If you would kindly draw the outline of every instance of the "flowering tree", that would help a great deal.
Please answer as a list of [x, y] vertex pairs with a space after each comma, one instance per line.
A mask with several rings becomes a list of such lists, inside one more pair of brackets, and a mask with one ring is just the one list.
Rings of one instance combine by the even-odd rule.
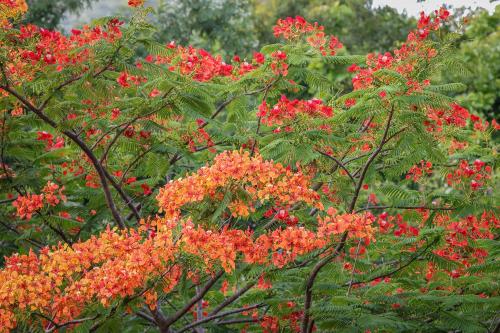
[[[444, 93], [461, 88], [460, 84], [435, 84], [438, 68], [461, 69], [453, 56], [453, 44], [459, 34], [443, 34], [439, 26], [450, 14], [442, 8], [431, 16], [423, 15], [402, 46], [392, 52], [362, 56], [342, 56], [342, 43], [316, 23], [312, 24], [299, 17], [279, 20], [273, 30], [280, 43], [266, 46], [251, 59], [233, 58], [230, 63], [201, 49], [170, 43], [166, 45], [155, 43], [142, 1], [130, 0], [133, 14], [126, 24], [118, 18], [105, 18], [68, 36], [31, 25], [15, 27], [14, 23], [27, 9], [23, 0], [0, 0], [1, 184], [2, 244], [5, 257], [0, 275], [0, 331], [140, 332], [146, 326], [163, 332], [250, 331], [276, 332], [351, 331], [498, 331], [497, 231], [496, 154], [491, 136], [499, 124], [486, 122], [454, 102]], [[328, 80], [313, 70], [318, 63], [351, 64], [353, 92], [332, 92]], [[309, 99], [295, 99], [299, 93]]]

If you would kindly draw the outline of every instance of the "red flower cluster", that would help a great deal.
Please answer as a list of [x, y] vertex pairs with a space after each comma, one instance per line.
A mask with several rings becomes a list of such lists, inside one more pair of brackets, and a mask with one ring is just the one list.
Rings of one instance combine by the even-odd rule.
[[470, 181], [470, 187], [473, 191], [477, 190], [483, 186], [486, 180], [490, 179], [492, 170], [490, 166], [486, 165], [486, 163], [478, 159], [473, 162], [473, 165], [469, 165], [469, 162], [465, 160], [461, 160], [459, 164], [457, 169], [453, 172], [448, 174], [446, 178], [448, 185], [455, 187]]
[[194, 80], [202, 82], [208, 81], [220, 77], [229, 77], [236, 79], [247, 73], [252, 71], [262, 64], [265, 60], [263, 54], [256, 53], [253, 60], [254, 64], [249, 63], [236, 58], [234, 65], [228, 64], [223, 61], [221, 56], [214, 56], [205, 50], [195, 48], [191, 46], [186, 47], [176, 46], [174, 42], [167, 44], [167, 49], [171, 50], [171, 54], [167, 56], [154, 55], [148, 55], [145, 59], [146, 62], [153, 62], [159, 65], [164, 64], [169, 65], [169, 70], [178, 72], [184, 75], [191, 76]]
[[496, 217], [494, 213], [485, 211], [480, 217], [472, 216], [468, 216], [457, 221], [451, 221], [448, 215], [438, 215], [436, 218], [438, 224], [446, 227], [446, 246], [434, 251], [438, 255], [452, 261], [458, 262], [467, 267], [471, 265], [474, 261], [482, 262], [488, 254], [486, 250], [476, 246], [469, 240], [486, 239], [493, 239], [495, 236], [492, 230], [500, 228], [500, 220]]
[[279, 19], [273, 29], [275, 37], [282, 37], [287, 40], [297, 40], [305, 36], [308, 43], [313, 47], [319, 50], [324, 55], [336, 55], [336, 50], [343, 47], [342, 43], [334, 36], [327, 36], [324, 32], [324, 27], [320, 25], [316, 22], [312, 24], [308, 22], [301, 16], [296, 16], [295, 18], [289, 17], [285, 19]]
[[112, 42], [121, 37], [121, 33], [120, 26], [124, 23], [112, 18], [104, 29], [98, 26], [91, 28], [86, 26], [81, 30], [73, 29], [71, 37], [67, 37], [56, 31], [52, 31], [30, 25], [21, 27], [21, 31], [19, 37], [22, 39], [33, 38], [37, 38], [38, 40], [34, 51], [24, 50], [23, 57], [37, 63], [41, 58], [45, 64], [57, 64], [60, 66], [72, 64], [85, 61], [89, 55], [89, 50], [85, 50], [78, 52], [76, 50], [84, 46], [92, 45], [102, 40]]
[[125, 88], [130, 87], [130, 83], [128, 82], [131, 82], [137, 86], [147, 81], [147, 79], [142, 77], [130, 75], [126, 72], [121, 72], [119, 76], [116, 81], [120, 84], [119, 85]]
[[[205, 229], [199, 226], [195, 227], [189, 220], [183, 227], [181, 242], [185, 245], [184, 251], [200, 257], [208, 267], [220, 263], [226, 272], [232, 272], [235, 268], [236, 259], [239, 254], [243, 254], [243, 261], [250, 264], [271, 264], [277, 267], [282, 267], [295, 260], [299, 256], [324, 247], [331, 241], [333, 236], [341, 234], [345, 231], [349, 232], [350, 237], [363, 238], [367, 245], [373, 238], [374, 230], [371, 225], [375, 218], [370, 214], [339, 214], [333, 209], [329, 209], [327, 216], [318, 218], [319, 224], [317, 233], [298, 226], [277, 229], [259, 236], [255, 240], [251, 231], [225, 228], [219, 231]], [[156, 220], [154, 225], [161, 225], [165, 222]]]
[[411, 179], [415, 182], [419, 182], [417, 181], [424, 175], [428, 175], [432, 174], [432, 164], [430, 161], [426, 161], [422, 160], [419, 165], [415, 165], [411, 167], [406, 176], [406, 179]]
[[215, 145], [210, 135], [202, 126], [205, 122], [201, 119], [197, 119], [198, 129], [197, 127], [196, 132], [190, 134], [185, 137], [187, 143], [191, 152], [196, 152], [197, 150], [196, 144], [204, 144], [208, 147], [210, 152], [215, 152], [215, 148], [211, 148]]
[[467, 121], [470, 117], [468, 110], [455, 103], [450, 104], [450, 109], [433, 109], [431, 108], [427, 110], [427, 116], [428, 120], [423, 122], [426, 127], [428, 132], [441, 132], [443, 128], [446, 124], [447, 126], [452, 125], [458, 127], [464, 127], [467, 125]]
[[272, 61], [270, 66], [274, 74], [280, 76], [278, 75], [287, 76], [288, 74], [288, 65], [286, 62], [287, 56], [285, 52], [281, 51], [276, 51], [271, 54]]
[[44, 148], [48, 151], [63, 148], [64, 146], [64, 138], [62, 137], [57, 137], [54, 143], [54, 139], [53, 135], [47, 132], [43, 131], [39, 131], [38, 133], [37, 131], [37, 140], [40, 141], [45, 141], [46, 143], [46, 148]]
[[11, 204], [17, 209], [17, 215], [22, 219], [30, 220], [33, 214], [37, 211], [43, 208], [45, 204], [51, 206], [56, 206], [61, 200], [66, 201], [65, 195], [63, 194], [64, 186], [62, 187], [54, 183], [49, 181], [46, 185], [42, 190], [42, 194], [33, 194], [29, 193], [25, 196], [19, 195], [15, 201]]
[[316, 117], [323, 117], [327, 118], [333, 116], [333, 110], [330, 106], [324, 105], [322, 101], [318, 99], [304, 100], [297, 100], [299, 99], [290, 100], [283, 94], [278, 102], [278, 103], [271, 108], [269, 106], [264, 100], [260, 106], [259, 105], [257, 116], [261, 118], [262, 123], [268, 126], [282, 125], [287, 121], [295, 119], [299, 114], [303, 114], [313, 118]]
[[134, 7], [138, 7], [143, 5], [145, 1], [146, 0], [129, 0], [128, 3], [129, 6]]
[[[362, 68], [356, 65], [349, 66], [349, 72], [358, 72], [352, 80], [354, 89], [362, 89], [370, 87], [374, 80], [374, 73], [384, 68], [392, 69], [397, 71], [404, 76], [409, 79], [415, 63], [421, 59], [428, 59], [436, 56], [436, 50], [432, 48], [424, 42], [431, 30], [437, 30], [440, 26], [441, 21], [446, 19], [449, 15], [446, 10], [441, 9], [434, 18], [426, 17], [422, 12], [418, 25], [418, 29], [409, 33], [406, 43], [403, 44], [401, 48], [394, 50], [393, 54], [387, 52], [383, 54], [368, 54], [366, 62], [367, 68]], [[428, 81], [421, 82], [408, 81], [409, 92], [421, 89], [422, 85], [428, 84]]]
[[14, 83], [31, 79], [47, 65], [55, 65], [58, 72], [68, 67], [79, 67], [78, 71], [83, 72], [87, 71], [88, 67], [80, 65], [94, 56], [91, 46], [101, 41], [113, 42], [122, 37], [122, 33], [120, 27], [123, 23], [116, 19], [112, 19], [103, 27], [97, 26], [92, 28], [85, 26], [82, 30], [72, 29], [72, 35], [68, 37], [56, 31], [49, 30], [32, 25], [27, 25], [21, 26], [19, 32], [12, 36], [17, 42], [9, 49], [9, 61], [5, 65], [10, 80]]

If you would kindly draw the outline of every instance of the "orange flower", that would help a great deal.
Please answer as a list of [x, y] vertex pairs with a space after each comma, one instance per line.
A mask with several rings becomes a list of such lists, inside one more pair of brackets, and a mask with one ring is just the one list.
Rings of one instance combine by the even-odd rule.
[[[193, 174], [170, 183], [160, 190], [157, 198], [160, 208], [167, 218], [175, 218], [180, 216], [182, 207], [190, 203], [199, 202], [207, 198], [214, 198], [218, 190], [227, 187], [234, 189], [243, 188], [248, 194], [252, 202], [263, 202], [273, 199], [276, 205], [287, 207], [299, 202], [304, 202], [310, 205], [314, 205], [318, 208], [322, 208], [319, 202], [319, 195], [309, 187], [310, 179], [299, 172], [294, 173], [280, 164], [262, 160], [262, 156], [251, 157], [248, 152], [224, 152], [215, 157], [214, 163], [210, 166], [203, 167]], [[251, 204], [246, 204], [239, 198], [230, 203], [229, 207], [234, 217], [243, 216], [248, 216], [252, 208]]]

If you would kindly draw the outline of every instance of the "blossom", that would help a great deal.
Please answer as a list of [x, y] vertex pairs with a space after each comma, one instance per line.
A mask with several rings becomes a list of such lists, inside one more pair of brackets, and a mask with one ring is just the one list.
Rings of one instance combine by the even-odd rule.
[[[218, 189], [235, 182], [245, 190], [252, 201], [266, 201], [273, 197], [276, 204], [288, 206], [301, 201], [313, 205], [319, 197], [316, 192], [308, 188], [309, 179], [300, 172], [293, 173], [281, 165], [266, 161], [259, 156], [251, 157], [248, 152], [241, 153], [237, 151], [222, 153], [216, 156], [212, 165], [203, 167], [187, 177], [168, 184], [160, 190], [157, 199], [161, 210], [168, 217], [180, 217], [180, 208], [189, 203], [199, 202], [208, 197], [214, 198]], [[270, 188], [268, 184], [275, 184]]]
[[25, 195], [19, 195], [15, 201], [11, 204], [16, 208], [19, 218], [29, 220], [32, 218], [33, 214], [42, 209], [46, 205], [51, 206], [55, 206], [60, 203], [61, 200], [66, 202], [66, 196], [63, 194], [64, 188], [50, 181], [49, 181], [43, 189], [41, 194], [37, 194], [29, 193]]
[[143, 5], [145, 1], [146, 0], [128, 0], [128, 5], [131, 7], [139, 7]]
[[25, 0], [0, 0], [0, 22], [1, 24], [4, 20], [12, 18], [16, 18], [27, 11], [28, 7]]
[[302, 100], [295, 99], [290, 101], [285, 95], [282, 95], [277, 104], [270, 108], [264, 100], [260, 106], [259, 105], [257, 116], [261, 118], [262, 123], [268, 126], [278, 125], [282, 125], [287, 121], [295, 119], [299, 114], [303, 114], [313, 118], [328, 118], [334, 115], [332, 107], [325, 105], [320, 99]]

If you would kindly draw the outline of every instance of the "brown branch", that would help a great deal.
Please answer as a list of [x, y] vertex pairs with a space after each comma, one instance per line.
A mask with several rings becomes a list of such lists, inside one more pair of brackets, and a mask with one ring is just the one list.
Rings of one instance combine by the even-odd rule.
[[203, 297], [211, 288], [224, 273], [224, 271], [220, 271], [205, 284], [195, 295], [190, 301], [177, 311], [171, 316], [165, 319], [161, 320], [160, 327], [162, 331], [167, 331], [170, 326], [185, 315], [197, 302], [203, 298]]
[[260, 321], [263, 318], [252, 319], [254, 318], [244, 318], [240, 319], [236, 319], [223, 321], [216, 323], [219, 325], [229, 325], [247, 323], [252, 323]]
[[416, 209], [437, 210], [455, 210], [455, 208], [451, 207], [437, 207], [417, 206], [371, 206], [367, 207], [361, 208], [355, 211], [355, 213], [357, 213], [368, 210], [385, 209]]
[[401, 271], [407, 267], [409, 266], [423, 254], [431, 247], [438, 242], [439, 238], [437, 237], [431, 242], [426, 245], [423, 250], [411, 257], [410, 260], [396, 269], [390, 272], [376, 276], [376, 277], [368, 279], [369, 280], [359, 281], [350, 281], [347, 283], [343, 285], [345, 286], [349, 286], [367, 283], [376, 280], [380, 278], [383, 278], [391, 276]]
[[47, 333], [49, 333], [64, 327], [81, 323], [91, 320], [93, 320], [97, 319], [100, 315], [98, 314], [93, 317], [89, 317], [85, 318], [77, 319], [65, 322], [61, 324], [58, 324], [48, 317], [44, 315], [39, 313], [35, 313], [35, 315], [39, 316], [49, 321], [52, 326], [51, 328], [43, 330]]
[[390, 111], [383, 135], [380, 143], [378, 147], [370, 156], [364, 166], [361, 172], [358, 183], [355, 190], [353, 198], [349, 206], [348, 211], [353, 213], [361, 189], [367, 172], [370, 166], [375, 159], [382, 150], [386, 142], [388, 133], [390, 128], [394, 113], [394, 107], [392, 107]]
[[259, 308], [264, 306], [264, 304], [257, 304], [252, 306], [227, 311], [219, 314], [218, 314], [206, 317], [201, 320], [199, 320], [184, 327], [180, 330], [175, 333], [182, 333], [190, 329], [211, 321], [231, 315]]
[[212, 310], [208, 315], [209, 316], [213, 316], [215, 315], [223, 309], [231, 304], [240, 297], [252, 288], [256, 283], [257, 282], [250, 282], [242, 288], [237, 291], [231, 296], [227, 298], [221, 303]]
[[[304, 304], [304, 315], [302, 325], [302, 333], [308, 333], [312, 326], [310, 324], [310, 310], [312, 303], [312, 289], [315, 280], [320, 270], [331, 261], [331, 260], [338, 255], [346, 243], [348, 233], [346, 230], [342, 235], [341, 239], [336, 248], [334, 253], [324, 258], [315, 265], [309, 276], [306, 286], [306, 292]], [[364, 166], [361, 173], [351, 202], [348, 209], [349, 214], [353, 212], [367, 172], [371, 164], [382, 150], [387, 140], [388, 133], [390, 128], [394, 113], [394, 107], [392, 107], [390, 111], [383, 135], [380, 143], [378, 147], [370, 156]]]
[[[34, 246], [38, 248], [41, 248], [45, 246], [45, 245], [34, 239], [30, 238], [24, 238], [20, 240], [24, 240]], [[0, 225], [4, 227], [4, 228], [13, 232], [17, 235], [19, 235], [23, 234], [16, 229], [1, 221], [0, 220]]]
[[312, 305], [312, 289], [316, 278], [322, 268], [326, 265], [334, 258], [339, 255], [346, 243], [348, 233], [346, 230], [342, 235], [340, 240], [335, 249], [333, 253], [327, 256], [317, 263], [314, 267], [310, 274], [306, 284], [306, 290], [304, 304], [304, 314], [302, 324], [302, 333], [308, 333], [310, 317], [310, 309]]
[[315, 149], [315, 151], [316, 151], [322, 155], [334, 161], [340, 167], [345, 171], [355, 185], [356, 185], [356, 181], [352, 174], [350, 172], [343, 163], [333, 156], [330, 155], [318, 149]]

